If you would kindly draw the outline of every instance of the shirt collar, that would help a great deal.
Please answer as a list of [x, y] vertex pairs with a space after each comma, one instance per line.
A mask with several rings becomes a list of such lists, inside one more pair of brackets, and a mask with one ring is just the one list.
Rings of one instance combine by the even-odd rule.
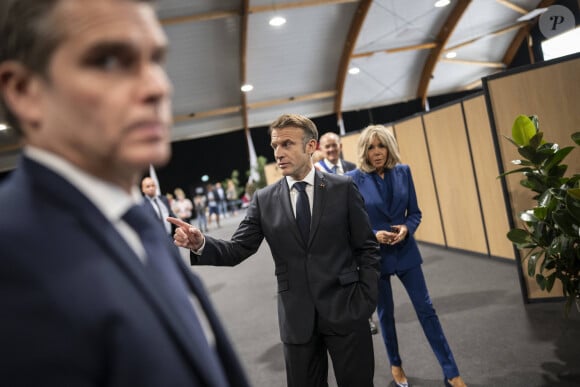
[[[314, 185], [315, 172], [315, 168], [313, 166], [310, 171], [304, 178], [305, 179], [299, 180], [305, 182], [312, 186]], [[294, 187], [292, 186], [299, 181], [294, 179], [290, 176], [286, 176], [286, 180], [289, 188], [290, 190]]]
[[137, 187], [133, 186], [131, 194], [126, 193], [124, 190], [117, 186], [88, 174], [79, 168], [63, 158], [51, 152], [27, 145], [24, 149], [24, 154], [31, 159], [41, 164], [64, 178], [84, 195], [112, 222], [116, 222], [132, 205], [142, 203], [143, 199]]

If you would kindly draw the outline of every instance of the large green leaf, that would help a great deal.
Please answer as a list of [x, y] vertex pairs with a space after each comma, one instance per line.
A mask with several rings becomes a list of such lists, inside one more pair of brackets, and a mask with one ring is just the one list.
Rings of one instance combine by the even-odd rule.
[[546, 289], [549, 293], [552, 290], [554, 282], [556, 278], [557, 273], [554, 272], [547, 277], [546, 282]]
[[567, 209], [572, 217], [573, 217], [577, 225], [580, 225], [580, 189], [576, 188], [577, 189], [568, 189], [565, 201]]
[[575, 147], [567, 147], [560, 149], [553, 154], [552, 156], [547, 159], [546, 158], [546, 163], [544, 167], [546, 170], [550, 170], [553, 167], [561, 162], [574, 148]]
[[519, 245], [531, 243], [532, 239], [528, 231], [527, 231], [523, 229], [515, 228], [510, 230], [507, 234], [508, 239], [514, 243]]
[[576, 132], [571, 135], [572, 140], [578, 145], [580, 145], [580, 132]]
[[566, 210], [563, 209], [561, 210], [554, 211], [552, 215], [555, 223], [562, 231], [568, 235], [573, 236], [579, 234], [577, 230], [578, 226], [576, 223], [576, 230], [574, 227], [575, 224], [573, 216]]
[[535, 275], [537, 262], [540, 259], [543, 254], [542, 252], [538, 252], [533, 254], [529, 257], [528, 264], [528, 274], [531, 278]]
[[523, 115], [519, 115], [515, 120], [512, 129], [512, 138], [517, 145], [522, 146], [526, 146], [529, 144], [530, 140], [537, 132], [537, 130], [532, 120], [527, 116]]

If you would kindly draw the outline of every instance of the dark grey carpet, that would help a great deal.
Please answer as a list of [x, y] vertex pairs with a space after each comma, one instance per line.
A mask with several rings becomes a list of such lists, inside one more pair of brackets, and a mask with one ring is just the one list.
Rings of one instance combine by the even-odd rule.
[[[470, 387], [506, 386], [517, 387], [538, 387], [542, 386], [565, 387], [580, 386], [580, 313], [574, 309], [567, 320], [563, 317], [563, 303], [523, 304], [516, 269], [513, 263], [421, 245], [425, 263], [423, 267], [432, 299], [462, 375]], [[191, 269], [202, 277], [223, 320], [250, 379], [255, 387], [286, 387], [282, 349], [278, 333], [274, 271], [268, 246], [265, 242], [256, 255], [234, 268], [196, 267]], [[442, 372], [424, 336], [413, 309], [399, 281], [393, 278], [395, 297], [397, 327], [403, 364], [412, 387], [442, 386]], [[375, 386], [387, 386], [391, 384], [390, 369], [380, 334], [373, 336], [375, 347]], [[210, 228], [210, 235], [225, 238], [230, 236], [241, 219], [241, 215], [223, 220], [221, 229]], [[330, 386], [337, 386], [331, 371]]]

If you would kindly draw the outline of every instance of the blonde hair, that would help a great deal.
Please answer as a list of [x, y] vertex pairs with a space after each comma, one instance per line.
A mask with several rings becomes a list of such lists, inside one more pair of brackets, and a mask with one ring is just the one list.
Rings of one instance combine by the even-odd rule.
[[384, 125], [371, 125], [364, 129], [359, 138], [357, 148], [357, 152], [359, 169], [367, 173], [373, 172], [376, 168], [368, 161], [367, 152], [369, 147], [375, 138], [379, 140], [381, 144], [385, 146], [387, 150], [387, 159], [383, 168], [390, 169], [395, 168], [395, 165], [401, 162], [398, 146], [394, 136]]

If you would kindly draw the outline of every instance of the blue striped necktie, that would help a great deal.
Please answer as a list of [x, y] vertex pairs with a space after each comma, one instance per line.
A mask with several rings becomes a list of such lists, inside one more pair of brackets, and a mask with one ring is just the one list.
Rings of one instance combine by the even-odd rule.
[[204, 333], [200, 322], [188, 297], [190, 292], [183, 274], [179, 270], [178, 264], [172, 256], [168, 239], [163, 227], [143, 205], [134, 205], [125, 214], [123, 218], [138, 234], [145, 249], [148, 258], [146, 266], [146, 271], [150, 279], [161, 292], [160, 293], [174, 312], [179, 316], [181, 323], [186, 326], [195, 347], [203, 354], [206, 361], [205, 366], [212, 380], [211, 387], [224, 387], [229, 385], [215, 350], [210, 347]]

